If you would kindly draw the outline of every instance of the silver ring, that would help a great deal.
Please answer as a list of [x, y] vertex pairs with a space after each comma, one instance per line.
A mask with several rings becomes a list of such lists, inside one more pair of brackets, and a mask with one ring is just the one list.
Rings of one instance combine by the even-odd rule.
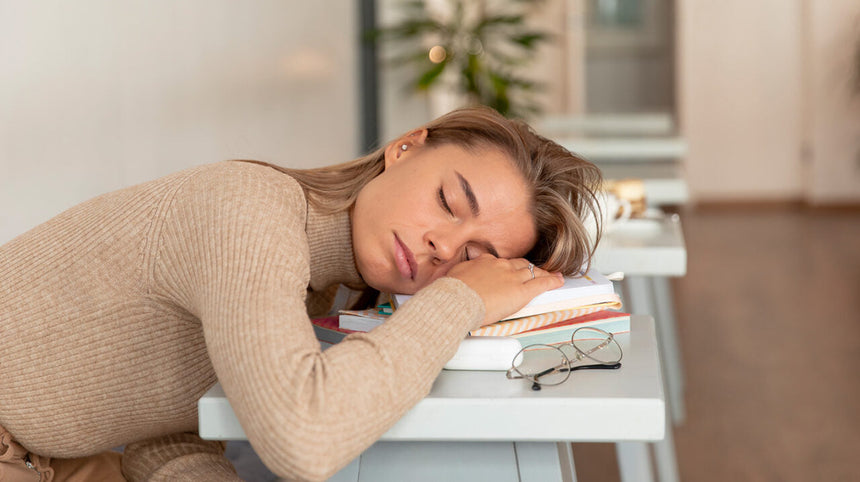
[[533, 263], [529, 263], [528, 265], [528, 269], [531, 275], [531, 279], [535, 279], [535, 275], [534, 270], [535, 265]]

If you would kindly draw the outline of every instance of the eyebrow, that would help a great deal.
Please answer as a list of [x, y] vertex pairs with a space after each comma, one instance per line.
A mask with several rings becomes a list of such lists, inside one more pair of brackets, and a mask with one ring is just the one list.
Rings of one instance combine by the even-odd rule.
[[470, 184], [460, 173], [455, 171], [469, 204], [471, 212], [475, 217], [479, 216], [480, 212], [480, 208], [476, 197], [472, 189]]
[[[467, 199], [472, 215], [476, 217], [480, 215], [480, 207], [478, 201], [470, 184], [467, 179], [458, 172], [454, 171], [459, 180], [460, 185]], [[487, 250], [494, 256], [498, 258], [500, 257], [497, 251], [491, 243], [487, 242], [484, 244]]]

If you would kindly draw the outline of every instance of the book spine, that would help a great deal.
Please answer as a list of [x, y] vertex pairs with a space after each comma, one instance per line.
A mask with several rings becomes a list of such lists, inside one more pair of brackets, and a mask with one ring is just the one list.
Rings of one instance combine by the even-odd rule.
[[503, 321], [485, 326], [470, 332], [471, 336], [506, 336], [538, 328], [564, 320], [574, 318], [596, 312], [611, 309], [617, 309], [621, 307], [620, 303], [616, 303], [612, 302], [586, 306], [580, 308], [544, 313], [527, 317]]
[[526, 333], [512, 336], [519, 341], [523, 347], [534, 344], [551, 344], [551, 345], [570, 342], [573, 332], [577, 329], [583, 326], [589, 326], [599, 328], [613, 334], [618, 334], [630, 332], [630, 319], [624, 319], [601, 323], [588, 323], [581, 325], [571, 325], [569, 329], [563, 330], [543, 332], [539, 331], [531, 333]]
[[515, 319], [555, 311], [563, 311], [568, 309], [572, 309], [584, 306], [590, 306], [605, 303], [618, 303], [620, 307], [621, 300], [619, 295], [615, 293], [609, 294], [601, 294], [582, 297], [575, 300], [577, 304], [571, 307], [571, 300], [564, 300], [536, 305], [532, 304], [527, 305], [517, 312], [509, 316], [505, 320]]

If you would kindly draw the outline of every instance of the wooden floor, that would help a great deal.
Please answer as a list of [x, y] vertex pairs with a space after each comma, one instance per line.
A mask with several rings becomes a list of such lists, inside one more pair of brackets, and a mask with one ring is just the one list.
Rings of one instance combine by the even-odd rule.
[[[722, 481], [860, 481], [860, 212], [768, 208], [754, 209], [712, 209], [681, 212], [688, 253], [688, 275], [674, 282], [679, 333], [685, 372], [686, 420], [674, 430], [679, 469], [682, 481], [699, 482]], [[580, 482], [618, 481], [612, 444], [574, 444], [574, 455]]]

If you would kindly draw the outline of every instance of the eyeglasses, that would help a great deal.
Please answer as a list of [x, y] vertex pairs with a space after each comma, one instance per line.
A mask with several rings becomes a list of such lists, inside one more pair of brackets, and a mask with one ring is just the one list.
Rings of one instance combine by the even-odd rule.
[[[573, 332], [570, 342], [559, 346], [542, 344], [527, 345], [513, 358], [511, 368], [506, 371], [507, 379], [525, 379], [532, 382], [532, 390], [541, 390], [541, 386], [553, 386], [566, 382], [572, 371], [584, 369], [616, 369], [621, 367], [622, 349], [612, 334], [601, 329], [593, 327], [582, 327]], [[575, 364], [585, 360], [591, 363], [573, 366]]]

